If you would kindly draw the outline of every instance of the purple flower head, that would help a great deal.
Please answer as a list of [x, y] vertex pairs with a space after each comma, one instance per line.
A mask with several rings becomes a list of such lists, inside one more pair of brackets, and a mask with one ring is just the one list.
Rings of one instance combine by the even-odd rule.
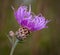
[[20, 6], [17, 11], [14, 12], [14, 14], [16, 18], [16, 19], [19, 24], [20, 25], [27, 28], [27, 29], [31, 31], [35, 31], [40, 30], [44, 28], [48, 28], [47, 27], [46, 25], [49, 21], [45, 19], [45, 16], [44, 18], [41, 14], [41, 16], [37, 15], [34, 15], [32, 11], [31, 13], [31, 7], [30, 5], [28, 10], [27, 6]]

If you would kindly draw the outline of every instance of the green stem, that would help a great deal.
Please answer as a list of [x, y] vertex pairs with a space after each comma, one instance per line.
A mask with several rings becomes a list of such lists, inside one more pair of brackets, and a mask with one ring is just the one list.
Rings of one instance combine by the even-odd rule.
[[8, 38], [11, 44], [13, 45], [12, 39], [11, 39], [9, 35], [7, 35]]
[[15, 42], [13, 45], [11, 50], [10, 55], [13, 55], [14, 50], [16, 46], [19, 41], [17, 38]]

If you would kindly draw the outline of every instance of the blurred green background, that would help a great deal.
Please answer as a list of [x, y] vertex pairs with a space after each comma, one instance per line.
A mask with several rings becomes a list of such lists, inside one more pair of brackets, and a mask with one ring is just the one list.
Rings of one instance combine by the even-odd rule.
[[11, 49], [11, 45], [6, 35], [11, 30], [16, 31], [19, 27], [18, 23], [17, 22], [14, 17], [12, 8], [10, 7], [13, 6], [14, 6], [16, 10], [21, 4], [27, 5], [27, 7], [30, 3], [32, 7], [32, 10], [35, 14], [42, 13], [43, 16], [47, 18], [45, 19], [48, 19], [52, 21], [46, 25], [48, 25], [48, 28], [46, 29], [41, 30], [36, 32], [34, 32], [32, 37], [27, 39], [24, 43], [19, 43], [16, 48], [14, 52], [14, 55], [60, 55], [60, 0], [0, 0], [0, 55], [9, 55]]

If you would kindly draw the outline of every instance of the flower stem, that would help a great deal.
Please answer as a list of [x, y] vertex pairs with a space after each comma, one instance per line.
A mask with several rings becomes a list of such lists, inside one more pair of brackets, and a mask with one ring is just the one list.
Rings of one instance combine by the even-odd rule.
[[13, 55], [14, 50], [16, 46], [19, 41], [17, 38], [14, 44], [13, 43], [11, 50], [10, 55]]

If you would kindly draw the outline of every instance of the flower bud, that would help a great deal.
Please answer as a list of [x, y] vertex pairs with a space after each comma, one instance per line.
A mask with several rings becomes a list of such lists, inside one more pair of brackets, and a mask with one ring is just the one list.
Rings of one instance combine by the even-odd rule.
[[13, 37], [14, 36], [14, 32], [12, 31], [10, 31], [9, 34], [9, 36]]

